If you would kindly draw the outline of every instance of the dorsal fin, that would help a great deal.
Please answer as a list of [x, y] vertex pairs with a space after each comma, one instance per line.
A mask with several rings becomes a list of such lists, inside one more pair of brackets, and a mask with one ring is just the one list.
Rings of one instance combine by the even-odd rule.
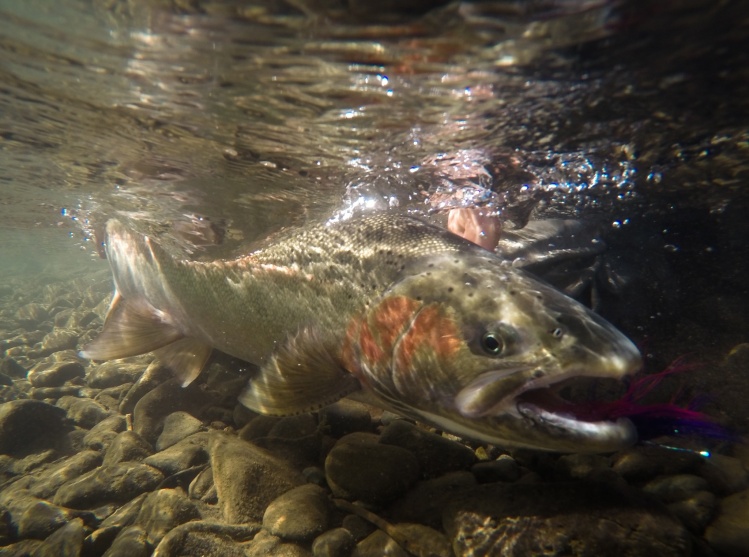
[[239, 397], [240, 402], [252, 410], [269, 415], [290, 415], [317, 410], [334, 402], [361, 388], [359, 381], [345, 369], [330, 347], [332, 343], [328, 342], [314, 329], [303, 329], [280, 349], [252, 380]]

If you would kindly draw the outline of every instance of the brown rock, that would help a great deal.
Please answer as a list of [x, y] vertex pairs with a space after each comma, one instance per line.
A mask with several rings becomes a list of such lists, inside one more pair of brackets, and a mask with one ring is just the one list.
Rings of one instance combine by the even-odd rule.
[[269, 453], [252, 444], [222, 433], [214, 432], [210, 448], [210, 456], [219, 503], [225, 520], [232, 524], [260, 521], [269, 503], [282, 494], [303, 483], [302, 475]]
[[690, 536], [682, 524], [673, 518], [668, 511], [655, 501], [634, 490], [623, 490], [607, 485], [587, 481], [579, 482], [544, 484], [505, 484], [483, 485], [458, 494], [447, 505], [443, 515], [445, 529], [451, 539], [454, 552], [458, 555], [524, 556], [529, 555], [592, 557], [615, 554], [660, 557], [689, 555], [691, 548]]

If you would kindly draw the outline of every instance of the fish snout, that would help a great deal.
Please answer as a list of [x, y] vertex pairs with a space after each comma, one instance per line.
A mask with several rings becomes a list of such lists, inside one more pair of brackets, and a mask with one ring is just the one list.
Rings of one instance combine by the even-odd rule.
[[642, 366], [642, 358], [639, 350], [631, 340], [612, 325], [585, 307], [585, 315], [581, 316], [570, 314], [557, 319], [564, 334], [573, 337], [567, 343], [563, 343], [556, 352], [564, 367], [571, 366], [587, 370], [587, 375], [619, 378], [636, 373]]

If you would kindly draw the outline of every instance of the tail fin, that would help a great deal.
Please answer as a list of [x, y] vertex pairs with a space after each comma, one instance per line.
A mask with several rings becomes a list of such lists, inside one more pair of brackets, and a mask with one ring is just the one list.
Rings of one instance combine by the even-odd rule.
[[[160, 252], [157, 246], [132, 234], [122, 224], [111, 220], [107, 227], [107, 254], [116, 277], [125, 284], [132, 297], [126, 299], [116, 290], [101, 333], [80, 352], [81, 357], [96, 360], [108, 360], [134, 356], [156, 351], [157, 358], [180, 378], [184, 387], [199, 375], [213, 348], [200, 341], [186, 337], [172, 322], [167, 314], [150, 303], [145, 297], [137, 295], [142, 289], [141, 279], [143, 270], [154, 262], [157, 257], [162, 260], [169, 257]], [[152, 300], [155, 305], [159, 302]]]

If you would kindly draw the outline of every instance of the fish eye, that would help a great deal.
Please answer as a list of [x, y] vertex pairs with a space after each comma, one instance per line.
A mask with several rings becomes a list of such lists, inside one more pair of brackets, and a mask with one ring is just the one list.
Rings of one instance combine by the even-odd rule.
[[504, 348], [504, 343], [501, 337], [497, 334], [493, 332], [488, 332], [483, 335], [481, 340], [481, 344], [482, 348], [487, 354], [494, 355], [500, 355]]
[[564, 331], [562, 328], [558, 327], [549, 332], [555, 339], [561, 339], [564, 335]]

